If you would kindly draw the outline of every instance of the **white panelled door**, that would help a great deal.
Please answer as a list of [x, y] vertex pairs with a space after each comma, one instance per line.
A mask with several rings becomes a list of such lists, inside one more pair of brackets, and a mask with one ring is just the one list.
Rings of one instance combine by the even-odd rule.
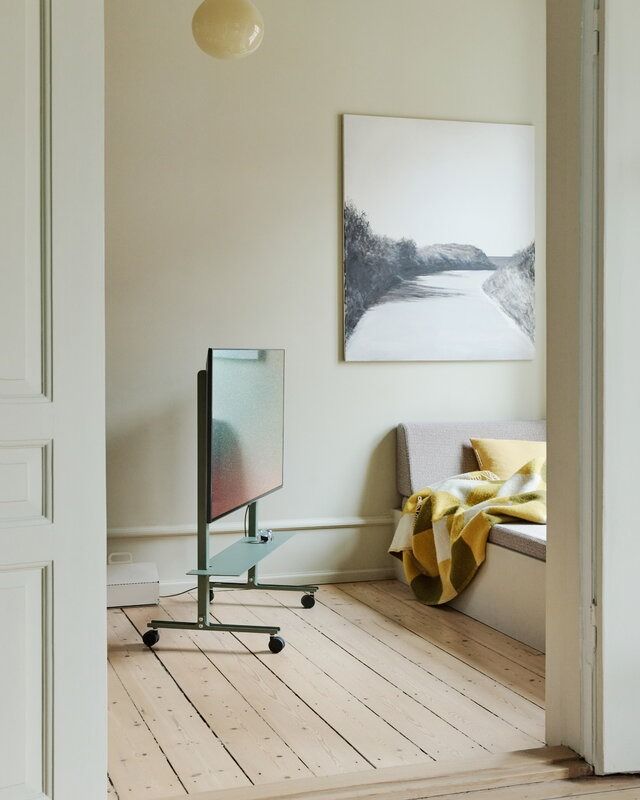
[[106, 792], [105, 587], [103, 188], [103, 0], [0, 0], [0, 800], [51, 798], [58, 800], [100, 800]]

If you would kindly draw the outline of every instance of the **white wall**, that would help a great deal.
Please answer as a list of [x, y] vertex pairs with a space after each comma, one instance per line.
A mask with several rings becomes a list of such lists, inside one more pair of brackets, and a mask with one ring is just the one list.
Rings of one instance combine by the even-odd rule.
[[605, 7], [604, 140], [603, 356], [603, 514], [601, 552], [602, 559], [600, 596], [601, 616], [600, 664], [601, 766], [605, 772], [640, 771], [640, 737], [638, 733], [640, 714], [640, 626], [635, 595], [640, 561], [640, 538], [633, 510], [637, 489], [637, 467], [640, 444], [640, 375], [637, 368], [637, 323], [640, 288], [636, 238], [640, 216], [640, 97], [638, 93], [638, 77], [640, 73], [640, 4], [635, 0], [607, 0]]
[[[153, 541], [122, 536], [189, 530], [195, 521], [195, 371], [202, 366], [207, 345], [274, 346], [287, 348], [285, 488], [259, 504], [262, 518], [325, 526], [306, 533], [296, 571], [385, 570], [389, 525], [362, 526], [387, 515], [396, 502], [394, 425], [403, 420], [541, 418], [545, 410], [545, 0], [257, 0], [267, 25], [263, 46], [253, 57], [234, 63], [215, 62], [202, 54], [191, 40], [190, 19], [197, 2], [165, 0], [106, 0], [107, 57], [108, 478], [111, 549], [128, 549], [160, 559], [164, 579], [178, 579], [194, 556], [191, 538], [165, 541], [166, 560]], [[340, 114], [359, 113], [536, 124], [537, 137], [538, 356], [534, 362], [485, 363], [347, 364], [341, 360], [341, 241]], [[290, 573], [289, 549], [269, 570]], [[335, 518], [356, 524], [335, 533]], [[331, 558], [337, 537], [343, 542], [340, 558]]]

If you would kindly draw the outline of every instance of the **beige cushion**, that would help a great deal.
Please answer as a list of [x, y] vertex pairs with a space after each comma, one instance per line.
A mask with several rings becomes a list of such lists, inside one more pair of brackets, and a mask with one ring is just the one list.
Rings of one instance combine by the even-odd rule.
[[544, 420], [532, 421], [511, 421], [493, 422], [479, 421], [446, 423], [438, 422], [402, 423], [397, 427], [397, 486], [400, 496], [408, 496], [421, 489], [455, 475], [478, 469], [477, 460], [470, 443], [470, 438], [517, 439], [542, 441], [546, 440], [546, 425]]
[[494, 473], [501, 479], [506, 480], [525, 464], [535, 458], [546, 458], [546, 442], [536, 441], [498, 439], [482, 439], [470, 438], [471, 443], [481, 470], [488, 470]]

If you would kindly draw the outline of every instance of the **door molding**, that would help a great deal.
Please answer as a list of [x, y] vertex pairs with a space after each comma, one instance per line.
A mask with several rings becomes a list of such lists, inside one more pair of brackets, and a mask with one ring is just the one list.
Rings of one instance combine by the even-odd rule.
[[21, 374], [0, 374], [0, 402], [48, 402], [51, 398], [51, 273], [52, 263], [51, 240], [51, 50], [51, 0], [26, 0], [24, 6], [26, 34], [25, 59], [25, 144], [23, 181], [25, 196], [25, 230], [22, 272], [23, 289], [26, 301], [23, 334], [24, 359], [20, 367]]
[[52, 664], [51, 629], [51, 563], [29, 563], [0, 566], [0, 616], [14, 612], [22, 613], [22, 619], [2, 619], [2, 625], [5, 636], [4, 646], [12, 655], [0, 670], [2, 681], [10, 682], [13, 690], [9, 705], [14, 702], [16, 707], [3, 710], [13, 719], [14, 726], [11, 741], [3, 743], [0, 763], [5, 758], [13, 763], [4, 764], [3, 775], [13, 768], [17, 779], [22, 782], [0, 787], [0, 798], [50, 798], [52, 791], [52, 709], [51, 686]]
[[599, 711], [597, 700], [597, 657], [599, 616], [598, 567], [601, 548], [602, 504], [602, 274], [601, 131], [602, 101], [602, 24], [604, 0], [583, 0], [583, 24], [581, 80], [581, 195], [580, 292], [580, 352], [581, 356], [580, 405], [580, 520], [581, 542], [580, 566], [582, 645], [582, 754], [590, 764], [597, 764]]
[[601, 178], [601, 61], [598, 32], [604, 0], [547, 0], [547, 67], [548, 139], [547, 202], [548, 422], [549, 452], [548, 467], [549, 535], [547, 551], [547, 744], [567, 744], [594, 764], [597, 760], [597, 733], [600, 727], [597, 700], [598, 575], [602, 487], [602, 393]]

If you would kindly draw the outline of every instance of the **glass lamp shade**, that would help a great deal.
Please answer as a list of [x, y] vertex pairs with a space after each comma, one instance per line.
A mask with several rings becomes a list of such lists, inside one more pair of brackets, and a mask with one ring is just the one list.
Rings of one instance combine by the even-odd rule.
[[260, 11], [248, 0], [205, 0], [195, 12], [192, 23], [193, 36], [197, 44], [204, 52], [213, 57], [223, 59], [241, 58], [251, 54], [260, 46], [264, 32], [264, 22]]

